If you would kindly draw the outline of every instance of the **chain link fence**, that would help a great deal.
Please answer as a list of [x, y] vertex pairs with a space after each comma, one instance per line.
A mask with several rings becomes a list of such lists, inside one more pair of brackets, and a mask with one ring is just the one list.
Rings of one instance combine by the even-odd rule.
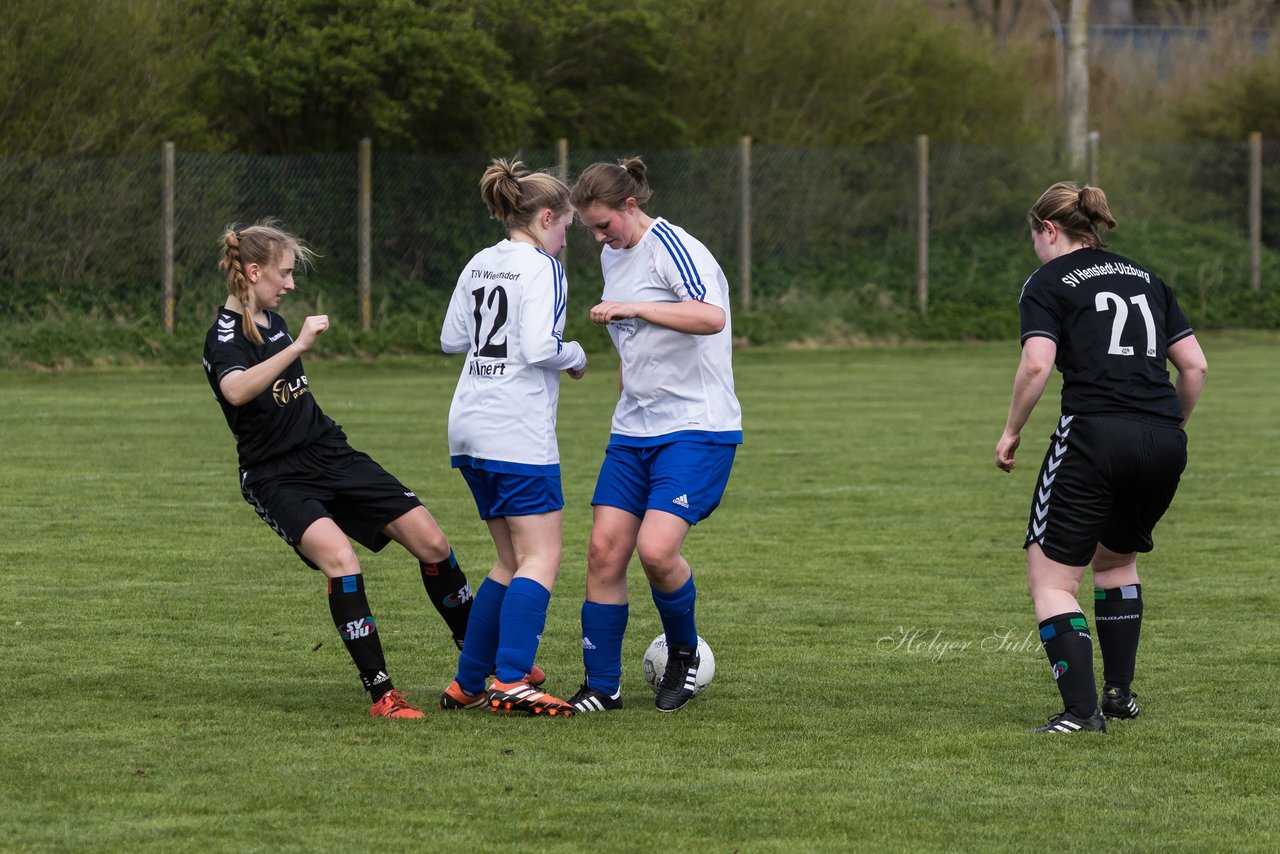
[[[567, 165], [555, 148], [518, 153], [530, 168], [577, 174], [591, 162], [643, 154], [655, 193], [648, 210], [686, 228], [716, 254], [737, 290], [741, 316], [770, 315], [798, 302], [841, 315], [845, 324], [874, 334], [878, 323], [921, 313], [920, 286], [927, 283], [930, 320], [967, 305], [965, 335], [1004, 335], [1020, 283], [1035, 267], [1024, 213], [1046, 186], [1071, 174], [1053, 146], [930, 145], [923, 173], [917, 145], [806, 149], [747, 144], [698, 150], [606, 151], [568, 148]], [[60, 160], [0, 159], [0, 281], [11, 323], [84, 313], [128, 323], [161, 319], [164, 245], [162, 156]], [[1107, 192], [1120, 225], [1112, 247], [1138, 259], [1209, 310], [1223, 295], [1243, 304], [1273, 292], [1280, 269], [1280, 161], [1274, 141], [1261, 145], [1260, 224], [1250, 227], [1255, 153], [1241, 143], [1101, 146], [1090, 172]], [[203, 326], [226, 290], [216, 266], [224, 227], [276, 216], [322, 256], [301, 288], [322, 310], [355, 320], [360, 308], [357, 290], [360, 186], [358, 153], [267, 157], [176, 153], [174, 173], [173, 267], [175, 322]], [[373, 324], [443, 302], [471, 254], [505, 236], [479, 199], [478, 182], [490, 154], [410, 155], [375, 151], [372, 156], [370, 233]], [[564, 252], [571, 285], [583, 312], [601, 286], [596, 248], [585, 229], [577, 228]], [[1004, 323], [987, 329], [973, 307], [990, 306]], [[1233, 315], [1215, 307], [1213, 321], [1230, 325]], [[1251, 267], [1250, 233], [1260, 252]]]

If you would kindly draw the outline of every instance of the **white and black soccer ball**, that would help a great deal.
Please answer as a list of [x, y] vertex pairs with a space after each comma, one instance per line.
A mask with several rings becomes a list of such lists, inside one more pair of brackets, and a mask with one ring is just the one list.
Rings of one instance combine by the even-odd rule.
[[[646, 680], [656, 693], [669, 656], [665, 633], [657, 636], [645, 651], [642, 668]], [[715, 673], [715, 659], [711, 649], [702, 636], [697, 636], [697, 645], [700, 662], [695, 678], [694, 695], [702, 693], [710, 684]]]

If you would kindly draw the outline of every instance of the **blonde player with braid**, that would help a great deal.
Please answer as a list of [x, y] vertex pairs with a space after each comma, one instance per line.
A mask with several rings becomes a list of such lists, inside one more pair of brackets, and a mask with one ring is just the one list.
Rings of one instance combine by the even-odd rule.
[[294, 267], [310, 263], [314, 253], [294, 236], [267, 222], [242, 229], [230, 229], [223, 234], [220, 267], [226, 275], [229, 296], [207, 334], [202, 358], [208, 381], [236, 440], [242, 496], [306, 564], [326, 576], [330, 613], [372, 701], [372, 717], [419, 718], [423, 715], [406, 700], [389, 678], [377, 628], [366, 598], [360, 565], [348, 537], [376, 552], [395, 539], [417, 559], [425, 587], [459, 645], [465, 633], [472, 595], [444, 534], [416, 496], [366, 454], [353, 450], [341, 428], [323, 413], [314, 398], [300, 358], [331, 325], [326, 315], [308, 316], [295, 339], [275, 308], [295, 288]]

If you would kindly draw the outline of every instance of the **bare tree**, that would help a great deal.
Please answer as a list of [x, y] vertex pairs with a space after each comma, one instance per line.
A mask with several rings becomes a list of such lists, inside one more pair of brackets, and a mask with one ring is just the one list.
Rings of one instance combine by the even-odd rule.
[[1071, 0], [1068, 23], [1067, 72], [1065, 90], [1065, 144], [1073, 172], [1077, 175], [1082, 175], [1087, 160], [1089, 105], [1088, 36], [1087, 34], [1089, 0]]

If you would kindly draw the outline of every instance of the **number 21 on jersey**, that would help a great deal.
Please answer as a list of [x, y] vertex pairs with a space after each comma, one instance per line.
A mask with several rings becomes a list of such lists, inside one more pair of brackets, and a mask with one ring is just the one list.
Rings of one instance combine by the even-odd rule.
[[[1116, 312], [1112, 322], [1108, 354], [1128, 356], [1134, 355], [1134, 347], [1119, 343], [1130, 311], [1123, 298], [1119, 294], [1103, 291], [1096, 294], [1095, 307], [1098, 312], [1107, 312], [1109, 305]], [[1146, 356], [1151, 357], [1157, 356], [1155, 324], [1145, 293], [1130, 298], [1129, 302], [1137, 306], [1144, 320], [1146, 336]]]

